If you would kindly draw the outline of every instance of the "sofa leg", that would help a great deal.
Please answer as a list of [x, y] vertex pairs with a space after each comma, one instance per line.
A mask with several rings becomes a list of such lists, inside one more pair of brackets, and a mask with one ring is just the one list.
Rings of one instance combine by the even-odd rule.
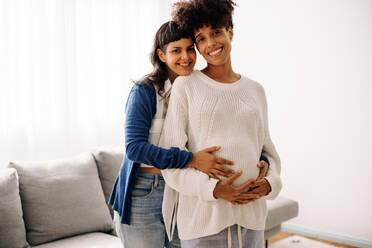
[[265, 240], [265, 248], [268, 248], [268, 240]]

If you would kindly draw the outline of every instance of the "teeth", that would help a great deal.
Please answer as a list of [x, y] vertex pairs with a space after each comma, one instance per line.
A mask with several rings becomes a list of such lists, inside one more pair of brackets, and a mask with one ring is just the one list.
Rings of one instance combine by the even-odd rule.
[[213, 56], [221, 52], [222, 50], [222, 48], [220, 48], [214, 51], [209, 53], [209, 55]]
[[189, 63], [181, 63], [178, 65], [183, 66], [189, 66]]

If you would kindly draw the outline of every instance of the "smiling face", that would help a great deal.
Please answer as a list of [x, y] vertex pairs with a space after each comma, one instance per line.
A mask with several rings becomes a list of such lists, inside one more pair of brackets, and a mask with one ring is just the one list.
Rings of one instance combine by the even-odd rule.
[[210, 26], [204, 26], [194, 32], [195, 38], [195, 42], [198, 50], [207, 62], [208, 64], [216, 66], [224, 65], [230, 61], [231, 43], [233, 36], [233, 31], [231, 27], [227, 29], [225, 27], [217, 28], [213, 28]]
[[169, 78], [172, 83], [176, 77], [180, 75], [184, 76], [190, 74], [195, 64], [196, 60], [196, 53], [194, 47], [193, 42], [191, 38], [182, 38], [180, 40], [168, 43], [164, 52], [160, 49], [156, 50], [161, 61], [166, 64], [169, 72]]

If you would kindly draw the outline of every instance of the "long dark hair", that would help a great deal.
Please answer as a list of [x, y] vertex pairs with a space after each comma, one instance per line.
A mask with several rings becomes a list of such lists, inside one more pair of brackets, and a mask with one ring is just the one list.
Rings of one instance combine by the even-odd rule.
[[158, 57], [157, 49], [161, 49], [165, 54], [167, 46], [170, 42], [178, 41], [183, 38], [190, 38], [192, 37], [190, 33], [179, 29], [179, 27], [177, 23], [173, 21], [168, 21], [161, 26], [158, 30], [155, 35], [152, 51], [150, 55], [150, 60], [153, 66], [153, 71], [145, 76], [143, 80], [139, 84], [151, 83], [158, 86], [158, 92], [161, 96], [164, 92], [164, 84], [168, 76], [168, 70], [166, 64], [160, 60], [159, 55]]

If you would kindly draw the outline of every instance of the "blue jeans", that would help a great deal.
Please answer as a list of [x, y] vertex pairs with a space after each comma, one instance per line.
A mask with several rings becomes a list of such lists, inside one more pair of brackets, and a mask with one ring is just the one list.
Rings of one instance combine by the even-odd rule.
[[[227, 228], [216, 234], [208, 236], [190, 240], [181, 240], [181, 248], [194, 248], [198, 247], [207, 248], [226, 248], [228, 245], [228, 228]], [[262, 230], [256, 231], [258, 230], [252, 230], [241, 227], [242, 243], [242, 247], [247, 248], [263, 248], [264, 244], [264, 231]], [[234, 248], [239, 247], [238, 244], [237, 225], [230, 226], [231, 234], [231, 247]]]
[[130, 212], [130, 225], [120, 223], [120, 217], [116, 211], [115, 213], [114, 220], [116, 231], [122, 242], [125, 248], [159, 248], [168, 247], [176, 248], [180, 247], [180, 242], [176, 230], [173, 236], [173, 241], [169, 242], [166, 233], [164, 222], [162, 216], [162, 205], [165, 182], [162, 176], [154, 174], [139, 171], [138, 176], [132, 190]]

